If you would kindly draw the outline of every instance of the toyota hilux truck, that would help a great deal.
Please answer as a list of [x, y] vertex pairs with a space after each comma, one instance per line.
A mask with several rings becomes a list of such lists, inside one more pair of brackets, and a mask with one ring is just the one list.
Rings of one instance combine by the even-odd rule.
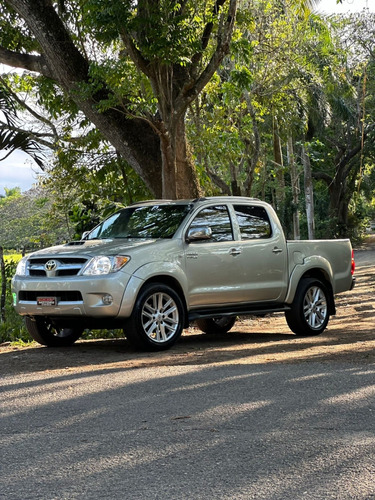
[[276, 213], [270, 205], [257, 199], [238, 197], [212, 197], [192, 200], [166, 201], [149, 201], [131, 205], [113, 214], [77, 241], [37, 251], [21, 259], [12, 282], [14, 307], [24, 317], [28, 332], [40, 344], [48, 346], [66, 346], [75, 342], [87, 328], [121, 328], [132, 345], [142, 350], [163, 350], [172, 346], [192, 321], [205, 333], [222, 333], [230, 330], [240, 315], [263, 315], [274, 312], [284, 312], [288, 327], [298, 336], [320, 335], [325, 329], [331, 315], [335, 314], [335, 295], [353, 288], [355, 266], [351, 244], [348, 239], [332, 240], [287, 241]]

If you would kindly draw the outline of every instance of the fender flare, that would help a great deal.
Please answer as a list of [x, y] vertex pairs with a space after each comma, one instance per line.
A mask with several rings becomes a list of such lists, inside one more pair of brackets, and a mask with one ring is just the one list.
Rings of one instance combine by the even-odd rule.
[[132, 313], [137, 297], [142, 287], [147, 283], [153, 281], [159, 281], [162, 283], [168, 284], [176, 289], [176, 292], [180, 294], [183, 304], [187, 313], [187, 294], [188, 286], [186, 276], [181, 268], [174, 263], [168, 262], [152, 262], [142, 266], [135, 271], [127, 283], [123, 296], [119, 312], [118, 317], [130, 317]]
[[303, 277], [314, 277], [322, 280], [329, 285], [330, 289], [333, 290], [333, 272], [332, 267], [328, 260], [322, 257], [315, 256], [305, 258], [303, 264], [295, 266], [290, 277], [288, 291], [285, 300], [285, 304], [290, 304], [293, 302], [298, 285]]

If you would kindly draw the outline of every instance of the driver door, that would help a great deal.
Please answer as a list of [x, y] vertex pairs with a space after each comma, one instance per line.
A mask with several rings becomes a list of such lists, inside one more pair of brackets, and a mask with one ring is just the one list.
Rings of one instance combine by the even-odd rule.
[[213, 232], [210, 240], [194, 241], [186, 244], [185, 255], [186, 274], [189, 285], [189, 307], [196, 307], [224, 305], [237, 301], [240, 290], [238, 273], [240, 269], [238, 261], [237, 243], [234, 239], [232, 225], [227, 205], [213, 205], [202, 209], [193, 220], [188, 229], [208, 227]]

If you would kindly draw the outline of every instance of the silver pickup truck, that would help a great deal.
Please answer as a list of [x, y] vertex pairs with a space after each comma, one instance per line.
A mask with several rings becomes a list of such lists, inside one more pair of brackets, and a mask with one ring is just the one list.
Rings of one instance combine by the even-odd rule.
[[260, 315], [283, 311], [290, 329], [299, 336], [322, 334], [335, 310], [334, 295], [353, 288], [354, 260], [350, 240], [286, 241], [278, 218], [271, 206], [257, 199], [237, 197], [213, 197], [183, 201], [151, 201], [134, 204], [110, 216], [80, 240], [38, 251], [27, 256], [20, 261], [12, 283], [14, 305], [18, 313], [24, 316], [28, 331], [35, 340], [46, 346], [64, 346], [74, 343], [86, 328], [123, 328], [127, 338], [135, 347], [147, 350], [163, 350], [173, 345], [190, 322], [194, 321], [202, 331], [209, 333], [230, 331], [238, 315]]

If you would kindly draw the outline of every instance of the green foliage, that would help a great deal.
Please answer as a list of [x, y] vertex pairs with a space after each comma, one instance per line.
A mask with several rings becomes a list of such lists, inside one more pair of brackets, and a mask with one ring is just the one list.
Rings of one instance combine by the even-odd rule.
[[[236, 34], [232, 46], [232, 53], [223, 67], [201, 95], [189, 114], [189, 135], [206, 191], [212, 193], [235, 193], [241, 185], [241, 192], [266, 199], [276, 206], [288, 232], [293, 209], [288, 170], [287, 139], [292, 137], [295, 149], [295, 162], [302, 187], [300, 197], [303, 202], [303, 170], [300, 157], [300, 145], [307, 142], [314, 178], [325, 179], [325, 183], [315, 181], [316, 197], [315, 201], [317, 237], [333, 237], [345, 234], [357, 240], [363, 232], [363, 221], [371, 209], [369, 203], [374, 194], [373, 182], [370, 174], [374, 169], [375, 152], [374, 107], [375, 83], [374, 58], [367, 55], [373, 51], [372, 36], [364, 36], [366, 24], [368, 34], [373, 33], [374, 19], [371, 30], [368, 16], [364, 19], [324, 19], [313, 15], [305, 19], [296, 17], [276, 3], [252, 1], [248, 9], [239, 11]], [[283, 157], [283, 201], [277, 200], [282, 167], [276, 165], [273, 151], [275, 130], [281, 141]], [[358, 204], [353, 202], [357, 188], [366, 198], [365, 210], [358, 211]], [[305, 230], [304, 205], [301, 201], [298, 208], [301, 214], [302, 234]], [[361, 140], [362, 128], [363, 152], [352, 153]], [[348, 175], [336, 186], [332, 185], [340, 174]], [[353, 43], [355, 38], [358, 42], [355, 49], [345, 47]], [[346, 222], [340, 222], [345, 216], [345, 206], [349, 208]], [[362, 55], [359, 62], [353, 58], [354, 52]], [[338, 189], [341, 184], [343, 199], [339, 199]], [[361, 48], [367, 46], [367, 54]]]
[[19, 17], [13, 9], [9, 8], [5, 2], [1, 2], [0, 30], [0, 45], [6, 47], [10, 50], [17, 51], [25, 50], [32, 51], [37, 50], [38, 46], [33, 37], [31, 36], [30, 31], [25, 23], [21, 21]]
[[135, 33], [137, 46], [144, 58], [150, 61], [162, 61], [166, 64], [176, 64], [185, 65], [200, 48], [200, 41], [205, 24], [212, 19], [213, 2], [196, 2], [191, 0], [186, 2], [182, 5], [171, 0], [162, 0], [158, 2], [145, 1], [137, 3], [129, 1], [114, 1], [110, 3], [105, 0], [87, 0], [79, 3], [86, 32], [91, 35], [93, 34], [100, 44], [111, 47], [125, 33]]
[[[286, 141], [290, 136], [295, 140], [297, 169], [303, 182], [299, 146], [308, 140], [313, 173], [320, 181], [316, 182], [316, 225], [318, 235], [335, 235], [337, 224], [328, 224], [326, 215], [329, 211], [333, 222], [338, 215], [333, 201], [332, 182], [337, 179], [339, 162], [363, 136], [363, 150], [355, 155], [347, 166], [351, 175], [342, 183], [349, 212], [348, 231], [352, 233], [352, 225], [368, 215], [373, 208], [374, 125], [375, 104], [374, 17], [371, 13], [329, 19], [314, 15], [304, 16], [295, 8], [307, 2], [282, 2], [251, 0], [239, 6], [231, 54], [189, 110], [187, 125], [191, 149], [204, 190], [208, 194], [240, 192], [269, 199], [276, 207], [280, 177], [285, 181], [282, 219], [289, 220], [292, 212]], [[155, 90], [155, 82], [178, 74], [183, 82], [193, 71], [196, 75], [213, 54], [215, 38], [202, 45], [204, 28], [219, 34], [220, 27], [214, 12], [215, 1], [174, 3], [170, 0], [133, 2], [129, 0], [67, 0], [56, 6], [78, 48], [87, 57], [89, 76], [76, 91], [82, 98], [91, 96], [101, 112], [113, 110], [128, 117], [141, 117], [157, 126], [160, 118], [160, 96]], [[50, 79], [30, 74], [14, 75], [7, 80], [18, 94], [37, 99], [37, 104], [45, 109], [57, 128], [59, 139], [54, 138], [55, 155], [51, 165], [49, 187], [51, 194], [48, 214], [61, 217], [70, 237], [76, 237], [119, 206], [151, 196], [130, 166], [121, 160], [108, 142], [78, 109], [72, 98]], [[11, 50], [38, 51], [27, 26], [13, 11], [5, 6], [1, 25], [0, 44]], [[273, 150], [276, 128], [282, 147], [283, 164], [277, 167]], [[144, 71], [128, 54], [131, 46], [148, 69]], [[360, 211], [355, 200], [356, 192], [366, 201]], [[177, 92], [180, 81], [171, 79], [171, 92]], [[3, 104], [17, 111], [20, 107], [13, 102]], [[44, 237], [38, 234], [36, 244], [44, 244]], [[324, 175], [332, 180], [320, 184]], [[199, 63], [196, 68], [192, 63], [193, 56]], [[17, 230], [23, 232], [21, 224]]]
[[73, 235], [73, 239], [80, 239], [85, 231], [90, 230], [98, 224], [100, 220], [99, 215], [99, 210], [97, 206], [88, 200], [82, 200], [80, 205], [74, 205], [69, 212], [69, 217], [72, 224], [75, 230], [75, 234]]
[[66, 241], [69, 237], [69, 232], [63, 217], [56, 213], [51, 216], [52, 199], [50, 193], [40, 188], [32, 190], [22, 195], [16, 187], [15, 191], [7, 191], [11, 194], [0, 200], [0, 245], [7, 249], [29, 249], [38, 248], [48, 246], [54, 244], [59, 241]]
[[4, 260], [5, 262], [5, 267], [4, 265], [6, 279], [7, 281], [7, 287], [10, 283], [11, 279], [14, 275], [16, 270], [17, 264], [20, 259], [20, 258], [19, 254], [14, 259], [9, 256], [5, 256]]
[[32, 136], [29, 132], [18, 128], [20, 121], [18, 114], [18, 101], [10, 90], [3, 78], [0, 78], [0, 162], [8, 158], [14, 151], [21, 150], [28, 154], [39, 166], [43, 166], [44, 157], [41, 146]]
[[15, 312], [11, 299], [8, 294], [7, 297], [5, 308], [6, 321], [3, 323], [0, 322], [0, 342], [17, 342], [21, 341], [27, 343], [31, 342], [32, 340], [25, 327], [24, 322], [22, 317]]
[[97, 132], [93, 129], [89, 137], [81, 138], [82, 151], [70, 148], [59, 151], [56, 162], [44, 182], [53, 201], [50, 211], [63, 217], [69, 229], [70, 239], [79, 239], [84, 231], [92, 229], [100, 220], [109, 215], [121, 207], [146, 198], [152, 197], [139, 178], [121, 157], [113, 153], [107, 144], [99, 140]]
[[[0, 342], [22, 340], [26, 342], [31, 340], [24, 326], [22, 319], [14, 310], [11, 292], [11, 280], [15, 273], [16, 267], [20, 256], [16, 256], [15, 260], [6, 255], [5, 260], [6, 292], [5, 312], [5, 322], [0, 322]], [[2, 283], [0, 274], [0, 288], [1, 290]]]

